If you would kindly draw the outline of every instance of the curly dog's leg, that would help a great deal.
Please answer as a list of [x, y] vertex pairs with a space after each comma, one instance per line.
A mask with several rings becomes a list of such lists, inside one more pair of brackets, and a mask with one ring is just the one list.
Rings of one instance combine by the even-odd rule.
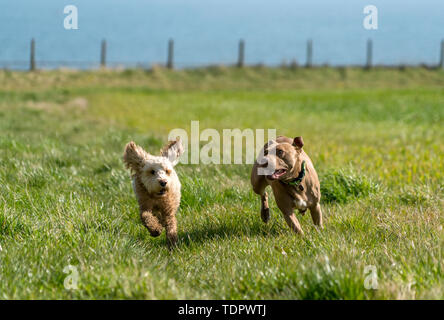
[[151, 236], [156, 237], [160, 235], [163, 229], [163, 228], [158, 219], [151, 212], [147, 211], [142, 211], [140, 215], [142, 223], [149, 231], [151, 235]]
[[177, 242], [178, 239], [177, 234], [177, 221], [175, 215], [171, 215], [166, 218], [165, 220], [166, 238], [167, 236], [168, 246], [171, 248], [175, 246]]

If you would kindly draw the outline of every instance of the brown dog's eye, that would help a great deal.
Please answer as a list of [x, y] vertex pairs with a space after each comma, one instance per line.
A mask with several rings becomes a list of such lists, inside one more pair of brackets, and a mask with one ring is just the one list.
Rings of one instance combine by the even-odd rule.
[[277, 155], [278, 157], [282, 157], [284, 152], [283, 151], [283, 150], [278, 149], [277, 151]]
[[155, 174], [155, 170], [151, 170], [151, 174]]

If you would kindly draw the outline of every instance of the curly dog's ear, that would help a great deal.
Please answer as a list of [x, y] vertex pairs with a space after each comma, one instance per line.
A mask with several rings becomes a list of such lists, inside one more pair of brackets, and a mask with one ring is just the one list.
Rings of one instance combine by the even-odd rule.
[[126, 145], [123, 157], [123, 160], [127, 168], [133, 170], [133, 171], [137, 171], [141, 169], [144, 163], [144, 160], [148, 158], [149, 155], [139, 146], [138, 146], [132, 141]]
[[179, 137], [174, 141], [169, 141], [161, 150], [161, 155], [169, 159], [173, 166], [175, 166], [179, 161], [180, 156], [183, 154], [184, 150], [180, 137]]

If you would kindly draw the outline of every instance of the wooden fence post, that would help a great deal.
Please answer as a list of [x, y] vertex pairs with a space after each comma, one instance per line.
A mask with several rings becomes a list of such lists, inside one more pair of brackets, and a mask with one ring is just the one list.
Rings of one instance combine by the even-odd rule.
[[370, 69], [372, 68], [373, 52], [373, 44], [371, 39], [368, 39], [367, 44], [367, 52], [366, 69]]
[[311, 68], [313, 65], [313, 43], [311, 39], [310, 38], [307, 42], [307, 59], [306, 66], [307, 68]]
[[35, 42], [34, 37], [31, 41], [31, 45], [30, 60], [30, 71], [34, 71], [36, 69], [35, 54]]
[[167, 68], [169, 69], [173, 69], [174, 67], [174, 61], [173, 63], [174, 57], [174, 43], [173, 39], [170, 39], [168, 43], [168, 51], [167, 64]]
[[442, 40], [441, 43], [441, 51], [440, 66], [441, 69], [444, 69], [444, 40]]
[[241, 68], [244, 66], [245, 52], [245, 43], [243, 39], [242, 38], [239, 42], [238, 53], [238, 61], [237, 65], [240, 69]]
[[102, 40], [101, 47], [101, 58], [100, 63], [102, 68], [106, 67], [106, 63], [107, 49], [107, 44], [106, 40]]

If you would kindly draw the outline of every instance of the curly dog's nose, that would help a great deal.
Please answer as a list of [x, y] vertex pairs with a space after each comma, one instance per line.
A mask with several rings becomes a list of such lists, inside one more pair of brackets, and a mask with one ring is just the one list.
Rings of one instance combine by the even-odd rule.
[[162, 187], [165, 187], [167, 185], [167, 181], [163, 180], [160, 180], [159, 183]]

